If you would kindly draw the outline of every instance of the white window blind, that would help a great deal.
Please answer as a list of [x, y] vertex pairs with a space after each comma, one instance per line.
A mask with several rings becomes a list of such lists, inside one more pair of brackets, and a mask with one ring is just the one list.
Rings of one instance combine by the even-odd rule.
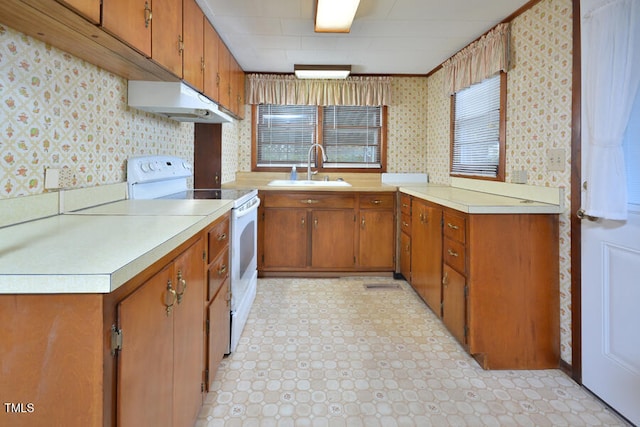
[[382, 106], [326, 106], [323, 110], [322, 142], [329, 161], [324, 163], [324, 167], [333, 168], [382, 168], [381, 158], [382, 144]]
[[257, 167], [289, 167], [293, 165], [306, 165], [308, 149], [317, 140], [317, 106], [283, 105], [258, 104], [257, 124], [258, 128], [257, 135]]
[[479, 83], [459, 91], [455, 94], [454, 107], [454, 136], [451, 172], [453, 174], [488, 177], [498, 177], [498, 172], [500, 149], [500, 88], [501, 76], [498, 74]]

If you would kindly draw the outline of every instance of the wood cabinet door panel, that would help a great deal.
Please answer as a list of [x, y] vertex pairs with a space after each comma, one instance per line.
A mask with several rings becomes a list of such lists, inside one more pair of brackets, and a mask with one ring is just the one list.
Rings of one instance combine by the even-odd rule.
[[139, 51], [148, 57], [152, 56], [151, 41], [151, 21], [145, 26], [145, 21], [149, 15], [151, 8], [151, 0], [103, 0], [102, 25], [104, 29]]
[[372, 210], [361, 210], [359, 222], [360, 231], [359, 254], [358, 262], [360, 267], [365, 267], [386, 268], [393, 269], [394, 265], [395, 241], [395, 224], [394, 220], [395, 216], [392, 210]]
[[274, 267], [304, 268], [307, 263], [307, 250], [308, 246], [307, 239], [307, 211], [304, 209], [264, 209], [263, 246], [263, 264], [265, 268]]
[[203, 68], [204, 64], [204, 15], [197, 3], [193, 0], [183, 0], [183, 32], [184, 40], [183, 79], [199, 91], [203, 91], [204, 87], [204, 72]]
[[174, 354], [173, 421], [173, 426], [184, 426], [193, 425], [196, 419], [202, 403], [202, 383], [203, 379], [205, 330], [204, 315], [204, 273], [203, 242], [201, 238], [174, 261], [174, 278], [178, 295], [178, 301], [174, 311], [174, 343], [173, 350]]
[[412, 244], [411, 253], [412, 285], [435, 314], [441, 316], [441, 279], [442, 257], [442, 209], [428, 204], [418, 199], [412, 199]]
[[208, 369], [209, 373], [207, 386], [210, 391], [219, 365], [227, 350], [230, 340], [230, 306], [229, 281], [225, 280], [209, 306], [207, 312], [209, 323], [208, 346]]
[[354, 266], [355, 262], [354, 250], [355, 240], [354, 212], [350, 210], [321, 210], [317, 209], [312, 211], [311, 236], [312, 245], [311, 250], [311, 266], [318, 268], [350, 268]]
[[209, 21], [205, 17], [204, 22], [204, 61], [205, 65], [204, 72], [204, 79], [203, 83], [204, 87], [204, 93], [214, 100], [219, 101], [219, 78], [219, 53], [220, 39], [214, 28]]
[[466, 345], [466, 337], [465, 333], [466, 321], [466, 299], [465, 292], [466, 280], [464, 276], [454, 270], [449, 265], [443, 265], [443, 271], [442, 318], [445, 325], [451, 333], [462, 345]]
[[62, 4], [66, 5], [72, 9], [77, 13], [81, 15], [95, 24], [100, 24], [101, 12], [101, 0], [57, 0]]
[[168, 315], [164, 302], [174, 300], [167, 292], [167, 284], [173, 277], [173, 269], [168, 267], [154, 276], [119, 304], [118, 309], [120, 327], [123, 331], [123, 342], [122, 349], [119, 353], [117, 387], [117, 424], [124, 426], [170, 426], [172, 421], [173, 377], [173, 311]]
[[400, 272], [407, 281], [411, 282], [411, 238], [407, 233], [401, 233], [400, 258]]
[[151, 55], [152, 59], [166, 68], [179, 78], [183, 77], [183, 60], [181, 48], [181, 41], [183, 36], [182, 25], [182, 0], [153, 0]]

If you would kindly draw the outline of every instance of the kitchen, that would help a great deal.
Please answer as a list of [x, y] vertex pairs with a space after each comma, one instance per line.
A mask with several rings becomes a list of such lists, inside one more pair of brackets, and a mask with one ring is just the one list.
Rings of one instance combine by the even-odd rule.
[[[193, 126], [164, 119], [126, 107], [126, 80], [19, 34], [3, 22], [2, 43], [6, 48], [2, 55], [2, 70], [12, 70], [3, 76], [3, 85], [12, 89], [3, 91], [2, 115], [15, 118], [5, 122], [1, 161], [3, 199], [13, 199], [43, 192], [45, 167], [73, 167], [75, 188], [125, 182], [125, 160], [133, 154], [166, 154], [188, 159], [193, 159]], [[571, 63], [571, 2], [546, 1], [537, 5], [514, 21], [514, 44], [521, 53], [519, 66], [511, 71], [510, 83], [509, 140], [506, 171], [508, 182], [511, 170], [529, 169], [528, 184], [565, 188], [565, 205], [569, 206], [572, 197], [569, 161], [571, 150]], [[427, 172], [432, 183], [449, 183], [448, 144], [449, 99], [440, 95], [444, 77], [440, 71], [428, 76], [394, 76], [392, 83], [394, 102], [389, 108], [388, 151], [388, 172]], [[565, 364], [572, 365], [571, 236], [569, 211], [560, 214], [560, 334], [561, 358]], [[222, 125], [222, 183], [234, 182], [237, 172], [251, 171], [251, 132], [249, 119]], [[547, 171], [545, 156], [548, 149], [564, 149], [567, 163], [563, 171]], [[244, 117], [250, 117], [250, 106], [245, 106]], [[539, 70], [550, 70], [548, 74], [541, 74]], [[533, 92], [535, 100], [528, 101]]]

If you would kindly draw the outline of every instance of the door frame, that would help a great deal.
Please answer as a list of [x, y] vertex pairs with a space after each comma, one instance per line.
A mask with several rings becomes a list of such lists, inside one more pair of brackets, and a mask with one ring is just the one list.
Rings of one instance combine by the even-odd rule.
[[581, 222], [576, 213], [581, 207], [582, 174], [581, 159], [582, 155], [581, 126], [582, 103], [581, 88], [581, 15], [580, 0], [572, 0], [573, 26], [573, 37], [572, 46], [573, 50], [572, 71], [572, 113], [571, 136], [571, 199], [570, 215], [571, 247], [570, 251], [571, 261], [571, 320], [572, 354], [571, 367], [561, 360], [561, 368], [567, 372], [577, 383], [582, 384], [582, 331], [581, 314], [582, 310], [581, 279], [582, 275], [581, 242]]

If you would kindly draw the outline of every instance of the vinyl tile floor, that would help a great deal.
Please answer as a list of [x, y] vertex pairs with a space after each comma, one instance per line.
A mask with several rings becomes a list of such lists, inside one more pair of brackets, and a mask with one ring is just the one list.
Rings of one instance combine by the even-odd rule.
[[213, 390], [209, 391], [195, 427], [236, 426], [321, 427], [468, 426], [628, 426], [616, 414], [560, 370], [524, 371], [484, 371], [463, 349], [405, 281], [384, 277], [348, 277], [336, 279], [259, 279], [256, 300], [236, 351], [224, 359], [216, 375]]

